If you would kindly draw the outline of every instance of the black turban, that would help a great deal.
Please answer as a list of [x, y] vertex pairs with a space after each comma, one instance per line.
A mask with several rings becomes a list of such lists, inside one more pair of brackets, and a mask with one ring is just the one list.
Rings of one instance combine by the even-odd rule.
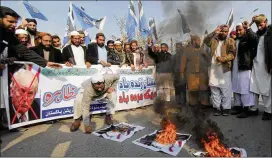
[[165, 43], [161, 43], [161, 46], [163, 46], [163, 45], [167, 47], [168, 49], [168, 45]]
[[114, 41], [112, 40], [108, 40], [107, 43], [107, 45], [111, 44], [109, 43], [114, 44]]

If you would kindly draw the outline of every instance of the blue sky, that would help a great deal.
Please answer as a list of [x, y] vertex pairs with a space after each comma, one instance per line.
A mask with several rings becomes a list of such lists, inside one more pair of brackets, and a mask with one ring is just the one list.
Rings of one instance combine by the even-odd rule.
[[[120, 36], [120, 30], [116, 23], [114, 16], [119, 17], [127, 16], [128, 7], [129, 1], [101, 1], [71, 1], [74, 4], [78, 6], [83, 6], [85, 10], [91, 17], [99, 19], [105, 16], [107, 17], [103, 32], [105, 33], [106, 37], [110, 38], [111, 35]], [[63, 37], [66, 25], [67, 16], [68, 12], [68, 8], [70, 1], [32, 1], [28, 1], [33, 5], [39, 9], [48, 19], [50, 21], [46, 22], [38, 19], [38, 30], [56, 34]], [[271, 17], [271, 1], [233, 1], [231, 5], [222, 8], [222, 12], [218, 13], [211, 21], [210, 26], [207, 26], [210, 30], [215, 28], [218, 23], [225, 23], [227, 19], [229, 13], [232, 7], [234, 10], [234, 18], [236, 21], [239, 20], [241, 16], [246, 16], [248, 21], [253, 15], [249, 16], [252, 11], [257, 8], [261, 8], [255, 13], [258, 14], [262, 13], [267, 16], [270, 21]], [[165, 19], [164, 15], [160, 1], [143, 1], [145, 15], [147, 20], [150, 17], [155, 17], [157, 24]], [[1, 1], [1, 5], [10, 7], [19, 13], [22, 17], [29, 18], [30, 15], [25, 8], [21, 2], [17, 1]], [[97, 32], [97, 28], [92, 28], [88, 30], [92, 39]], [[136, 12], [138, 11], [138, 5], [137, 1], [134, 1]], [[77, 27], [80, 27], [77, 22]]]

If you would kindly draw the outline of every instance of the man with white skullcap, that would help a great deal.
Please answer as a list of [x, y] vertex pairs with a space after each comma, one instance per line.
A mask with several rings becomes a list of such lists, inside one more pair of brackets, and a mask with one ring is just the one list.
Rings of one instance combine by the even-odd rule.
[[68, 66], [76, 65], [79, 66], [86, 66], [87, 68], [91, 67], [91, 63], [90, 60], [87, 59], [86, 51], [86, 47], [83, 47], [81, 44], [81, 37], [78, 31], [72, 31], [70, 34], [71, 44], [67, 45], [63, 50], [62, 55], [63, 53], [63, 60], [67, 63], [64, 63]]
[[107, 110], [105, 120], [105, 124], [109, 125], [113, 124], [112, 117], [112, 116], [115, 112], [115, 108], [117, 99], [116, 92], [117, 86], [120, 76], [116, 74], [106, 75], [105, 76], [99, 73], [94, 75], [89, 79], [85, 81], [81, 84], [82, 88], [79, 91], [77, 96], [75, 100], [74, 109], [74, 123], [70, 126], [70, 131], [73, 132], [79, 129], [81, 122], [80, 123], [80, 118], [82, 115], [85, 131], [88, 134], [92, 132], [92, 128], [90, 124], [90, 106], [92, 101], [97, 100], [106, 99], [107, 101], [107, 105], [106, 103]]
[[256, 44], [252, 44], [252, 41], [254, 41], [252, 34], [254, 34], [252, 30], [248, 26], [248, 22], [244, 22], [244, 24], [240, 23], [236, 26], [236, 56], [233, 62], [232, 73], [232, 90], [234, 94], [234, 106], [232, 109], [231, 114], [233, 115], [237, 115], [237, 118], [244, 118], [248, 117], [252, 115], [257, 115], [259, 111], [251, 111], [250, 109], [254, 106], [255, 102], [254, 93], [250, 92], [250, 78], [252, 70], [253, 60], [256, 56], [256, 52], [254, 48]]
[[15, 32], [16, 38], [18, 39], [20, 43], [29, 48], [30, 46], [31, 48], [31, 46], [29, 42], [29, 36], [27, 31], [22, 29], [17, 29]]

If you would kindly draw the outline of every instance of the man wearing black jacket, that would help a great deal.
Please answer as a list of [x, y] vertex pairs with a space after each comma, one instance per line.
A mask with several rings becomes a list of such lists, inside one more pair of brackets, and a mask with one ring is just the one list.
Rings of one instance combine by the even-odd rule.
[[61, 51], [57, 49], [52, 46], [52, 38], [50, 34], [46, 34], [41, 37], [42, 39], [42, 43], [39, 45], [35, 47], [29, 48], [34, 51], [42, 57], [47, 60], [51, 62], [62, 63], [63, 63]]
[[[51, 62], [49, 62], [41, 57], [37, 54], [34, 51], [30, 50], [19, 42], [16, 38], [14, 32], [15, 34], [15, 29], [17, 22], [20, 17], [16, 12], [11, 9], [7, 7], [1, 6], [0, 11], [0, 51], [1, 57], [7, 52], [7, 48], [9, 53], [8, 56], [16, 56], [18, 60], [25, 61], [29, 61], [34, 63], [42, 67], [47, 67], [45, 66], [60, 68], [61, 66], [55, 63]], [[0, 64], [0, 71], [1, 71], [6, 68], [4, 64]]]

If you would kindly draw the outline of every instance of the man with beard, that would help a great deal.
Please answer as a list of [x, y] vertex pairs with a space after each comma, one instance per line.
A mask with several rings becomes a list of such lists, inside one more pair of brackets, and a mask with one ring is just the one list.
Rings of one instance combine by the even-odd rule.
[[107, 57], [107, 62], [111, 64], [112, 65], [120, 65], [122, 61], [121, 60], [119, 52], [118, 54], [117, 51], [114, 49], [116, 42], [120, 43], [118, 42], [120, 41], [118, 41], [114, 42], [113, 40], [109, 40], [107, 43], [108, 52]]
[[48, 34], [44, 34], [41, 38], [41, 44], [35, 47], [30, 48], [42, 57], [48, 61], [59, 63], [63, 63], [61, 51], [57, 49], [52, 46], [52, 39], [51, 35], [47, 33]]
[[105, 119], [105, 123], [108, 125], [113, 125], [112, 116], [115, 112], [115, 108], [117, 99], [116, 90], [117, 86], [120, 76], [117, 74], [103, 75], [99, 73], [89, 79], [85, 81], [81, 84], [81, 89], [78, 94], [76, 100], [75, 98], [74, 110], [75, 108], [74, 117], [75, 121], [74, 122], [70, 127], [70, 131], [73, 132], [79, 129], [81, 123], [80, 120], [80, 116], [82, 116], [85, 130], [85, 133], [88, 134], [92, 132], [92, 128], [90, 122], [90, 106], [92, 101], [99, 100], [97, 101], [102, 102], [106, 101], [108, 103], [106, 104], [107, 110]]
[[259, 14], [261, 15], [253, 16], [251, 24], [255, 23], [258, 29], [257, 34], [252, 34], [252, 36], [258, 44], [254, 46], [256, 46], [257, 54], [255, 58], [253, 60], [253, 64], [251, 78], [250, 87], [250, 91], [256, 94], [257, 94], [256, 102], [255, 105], [258, 105], [259, 95], [262, 95], [262, 99], [264, 104], [265, 109], [262, 118], [262, 120], [271, 120], [271, 81], [272, 65], [271, 60], [272, 62], [272, 27], [270, 24], [268, 27], [268, 20], [264, 14]]
[[80, 31], [82, 30], [78, 31], [78, 32], [80, 35], [80, 42], [81, 46], [86, 47], [85, 40], [85, 35], [84, 31]]
[[105, 67], [110, 67], [111, 65], [111, 64], [107, 62], [107, 52], [106, 48], [104, 44], [105, 44], [105, 37], [103, 33], [97, 33], [96, 36], [96, 42], [88, 45], [87, 54], [87, 58], [89, 58], [92, 64], [100, 64]]
[[125, 64], [126, 60], [126, 55], [123, 50], [123, 45], [121, 41], [115, 41], [114, 45], [115, 49], [115, 55], [116, 53], [119, 57], [119, 66], [121, 67]]
[[134, 57], [131, 51], [130, 47], [130, 43], [128, 42], [124, 44], [124, 51], [126, 56], [125, 65], [130, 66], [133, 72], [135, 70], [134, 61]]
[[204, 42], [210, 49], [210, 53], [212, 58], [211, 63], [210, 73], [209, 80], [209, 85], [211, 89], [212, 97], [212, 101], [214, 108], [216, 108], [215, 116], [223, 115], [224, 116], [228, 116], [231, 108], [231, 99], [232, 95], [231, 86], [231, 75], [232, 61], [234, 60], [236, 52], [235, 47], [235, 42], [232, 38], [228, 38], [227, 36], [229, 32], [229, 25], [222, 25], [217, 27], [215, 31], [208, 35], [204, 38]]
[[52, 46], [57, 49], [61, 51], [62, 53], [62, 49], [63, 49], [61, 44], [60, 37], [56, 35], [53, 35], [52, 38]]
[[80, 38], [81, 38], [79, 33], [76, 31], [72, 31], [70, 35], [71, 42], [72, 43], [63, 48], [63, 54], [62, 52], [63, 59], [67, 67], [68, 66], [76, 65], [79, 66], [85, 66], [88, 68], [92, 67], [91, 66], [91, 62], [87, 57], [86, 51], [86, 47], [81, 46]]
[[132, 40], [131, 43], [131, 53], [133, 54], [134, 58], [134, 66], [138, 68], [140, 70], [141, 70], [145, 67], [149, 67], [148, 66], [145, 60], [145, 54], [141, 51], [138, 49], [138, 44], [137, 40]]
[[[180, 75], [180, 71], [181, 65], [182, 56], [184, 52], [182, 44], [182, 42], [177, 42], [176, 45], [176, 52], [173, 56], [174, 80], [175, 91], [176, 99], [177, 104], [181, 105], [185, 105], [186, 101], [186, 83], [185, 79], [187, 77], [184, 77], [184, 79], [181, 79]], [[159, 50], [160, 49], [155, 47], [154, 52], [158, 52]]]
[[[19, 42], [16, 38], [14, 34], [15, 33], [15, 29], [17, 22], [20, 17], [16, 12], [11, 9], [7, 7], [1, 6], [0, 11], [0, 30], [1, 34], [0, 35], [0, 52], [2, 57], [2, 55], [10, 57], [15, 57], [22, 61], [29, 61], [34, 63], [40, 66], [45, 67], [47, 66], [55, 68], [61, 68], [61, 66], [55, 63], [46, 61], [45, 59], [41, 57], [37, 54], [34, 51], [30, 50]], [[0, 64], [0, 70], [6, 69], [4, 64]], [[8, 54], [7, 56], [7, 52], [9, 52]]]
[[37, 21], [34, 19], [26, 18], [28, 19], [23, 20], [23, 21], [22, 25], [17, 28], [21, 29], [25, 29], [28, 33], [30, 36], [30, 43], [32, 47], [37, 46], [38, 44], [36, 40], [34, 39], [38, 36], [39, 32], [37, 32]]
[[242, 23], [244, 24], [241, 23], [236, 26], [236, 33], [237, 37], [236, 44], [236, 56], [233, 62], [232, 75], [232, 88], [234, 95], [234, 105], [235, 105], [232, 110], [231, 114], [235, 115], [240, 114], [236, 117], [239, 118], [245, 118], [255, 113], [257, 116], [258, 112], [259, 111], [251, 112], [250, 110], [250, 106], [251, 108], [254, 104], [254, 95], [250, 90], [250, 80], [251, 72], [253, 61], [256, 55], [256, 51], [255, 46], [256, 48], [257, 43], [254, 38], [254, 34], [252, 37], [253, 31], [249, 27], [249, 23], [247, 22]]
[[184, 50], [184, 54], [182, 56], [180, 72], [181, 72], [181, 78], [183, 81], [186, 75], [187, 87], [188, 87], [189, 99], [189, 105], [191, 105], [193, 109], [197, 110], [195, 109], [206, 107], [209, 105], [209, 99], [208, 72], [208, 68], [209, 56], [205, 51], [203, 47], [201, 49], [201, 40], [199, 36], [195, 35], [191, 35], [191, 48], [187, 48]]
[[22, 29], [17, 29], [15, 32], [16, 37], [19, 41], [19, 42], [28, 48], [31, 47], [30, 43], [29, 42], [30, 40], [28, 39], [30, 39], [27, 31]]
[[153, 59], [156, 65], [156, 85], [158, 93], [158, 98], [164, 101], [170, 102], [171, 100], [171, 96], [174, 95], [174, 87], [173, 83], [174, 79], [172, 73], [173, 73], [172, 60], [172, 56], [168, 51], [168, 46], [166, 43], [162, 43], [161, 46], [161, 52], [154, 52], [154, 47], [152, 47], [152, 41], [148, 41], [148, 52], [149, 56]]

